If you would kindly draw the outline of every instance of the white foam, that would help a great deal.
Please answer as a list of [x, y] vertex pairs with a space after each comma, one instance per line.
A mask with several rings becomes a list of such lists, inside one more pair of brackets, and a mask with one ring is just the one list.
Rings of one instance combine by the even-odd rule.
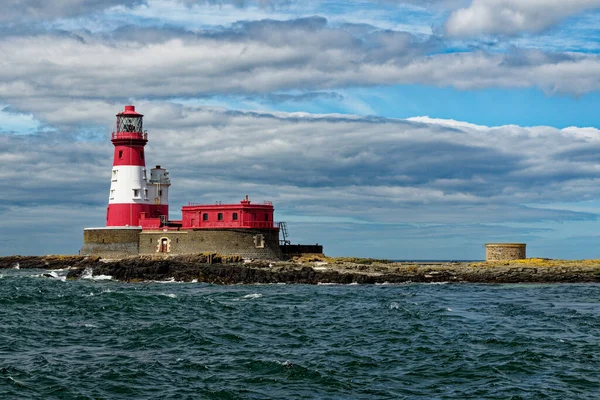
[[97, 280], [111, 280], [113, 279], [112, 276], [108, 275], [96, 275], [98, 276], [94, 276], [90, 279]]
[[264, 296], [263, 295], [258, 293], [252, 293], [254, 294], [250, 294], [243, 296], [243, 298], [250, 299], [260, 298]]
[[97, 326], [92, 324], [84, 324], [84, 327], [89, 328], [97, 328]]
[[93, 272], [92, 268], [88, 267], [86, 267], [81, 276], [81, 279], [92, 279], [93, 275]]
[[92, 268], [88, 267], [84, 270], [84, 271], [81, 276], [81, 279], [98, 280], [98, 281], [103, 280], [113, 280], [112, 276], [108, 275], [95, 275], [94, 277]]
[[54, 271], [51, 271], [44, 276], [48, 276], [48, 275], [53, 278], [62, 281], [66, 281], [66, 275], [60, 275]]
[[173, 284], [171, 283], [182, 284], [187, 282], [180, 281], [176, 281], [174, 277], [172, 277], [165, 280], [150, 280], [146, 282], [165, 284]]
[[20, 269], [20, 265], [18, 261], [13, 268], [14, 269]]
[[190, 282], [193, 283], [197, 283], [198, 281], [198, 279], [194, 279]]
[[177, 296], [175, 294], [171, 293], [161, 293], [161, 295], [166, 297], [173, 298], [177, 298]]
[[392, 302], [389, 306], [390, 309], [399, 309], [399, 303], [395, 302]]
[[313, 267], [314, 270], [326, 270], [329, 268], [323, 267]]
[[290, 368], [294, 366], [294, 364], [288, 360], [281, 362], [277, 360], [275, 360], [276, 363], [285, 367]]

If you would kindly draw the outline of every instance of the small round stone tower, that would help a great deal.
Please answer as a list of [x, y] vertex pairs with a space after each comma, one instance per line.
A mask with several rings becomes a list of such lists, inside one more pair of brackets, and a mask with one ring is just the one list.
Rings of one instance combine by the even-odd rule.
[[509, 260], [526, 259], [526, 243], [485, 243], [486, 251], [486, 261]]

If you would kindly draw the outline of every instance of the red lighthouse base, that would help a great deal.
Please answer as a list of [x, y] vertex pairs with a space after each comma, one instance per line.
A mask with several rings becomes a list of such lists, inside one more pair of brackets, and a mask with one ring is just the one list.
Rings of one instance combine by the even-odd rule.
[[109, 204], [107, 211], [107, 226], [143, 226], [143, 221], [148, 218], [157, 219], [159, 222], [161, 216], [165, 216], [165, 221], [168, 217], [168, 205], [159, 205], [137, 204], [134, 203], [130, 204]]

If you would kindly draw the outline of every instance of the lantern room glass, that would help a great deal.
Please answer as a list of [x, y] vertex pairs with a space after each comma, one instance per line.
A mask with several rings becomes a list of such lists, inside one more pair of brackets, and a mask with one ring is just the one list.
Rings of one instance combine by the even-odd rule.
[[121, 115], [123, 116], [118, 116], [117, 121], [117, 126], [118, 132], [126, 132], [141, 133], [143, 132], [142, 117], [140, 116], [131, 116]]

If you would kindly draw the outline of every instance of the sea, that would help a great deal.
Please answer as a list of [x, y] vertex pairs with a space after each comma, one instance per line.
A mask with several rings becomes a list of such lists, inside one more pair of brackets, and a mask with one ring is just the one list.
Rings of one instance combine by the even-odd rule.
[[376, 285], [220, 285], [170, 282], [120, 283], [103, 276], [66, 281], [66, 271], [12, 270], [0, 270], [0, 399], [562, 399], [600, 399], [600, 284], [424, 284]]

